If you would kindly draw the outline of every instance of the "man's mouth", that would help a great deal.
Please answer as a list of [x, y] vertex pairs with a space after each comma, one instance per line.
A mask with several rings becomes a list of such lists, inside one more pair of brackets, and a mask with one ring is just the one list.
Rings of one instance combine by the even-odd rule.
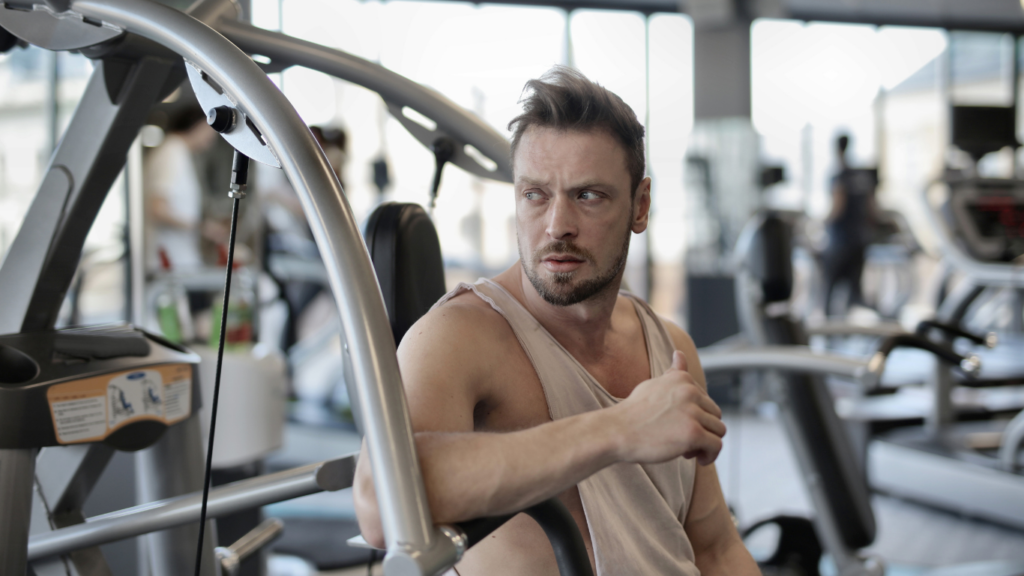
[[580, 263], [584, 261], [580, 258], [569, 255], [551, 255], [544, 258], [543, 261], [547, 262], [562, 263]]
[[544, 257], [541, 261], [541, 265], [551, 273], [568, 273], [573, 272], [582, 266], [586, 261], [579, 257], [566, 254], [552, 254]]

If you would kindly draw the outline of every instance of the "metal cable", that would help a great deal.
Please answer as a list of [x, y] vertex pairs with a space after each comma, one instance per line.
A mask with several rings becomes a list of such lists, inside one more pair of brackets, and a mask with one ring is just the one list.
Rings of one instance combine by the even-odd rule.
[[206, 524], [207, 506], [212, 474], [212, 463], [219, 397], [223, 356], [226, 340], [228, 312], [237, 224], [240, 201], [243, 197], [247, 177], [248, 157], [236, 150], [234, 156], [231, 189], [229, 195], [233, 200], [228, 246], [224, 293], [219, 330], [219, 338], [210, 421], [199, 529], [194, 576], [200, 576]]

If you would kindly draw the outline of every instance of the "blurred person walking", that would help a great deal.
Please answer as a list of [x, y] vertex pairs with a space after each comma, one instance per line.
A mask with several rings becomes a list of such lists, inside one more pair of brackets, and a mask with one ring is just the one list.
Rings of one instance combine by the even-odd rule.
[[[865, 306], [861, 290], [861, 281], [867, 248], [871, 241], [877, 213], [875, 194], [878, 182], [877, 171], [869, 169], [854, 169], [849, 166], [847, 155], [850, 139], [848, 135], [841, 135], [836, 142], [839, 170], [832, 180], [832, 206], [826, 222], [828, 244], [822, 255], [823, 270], [825, 283], [824, 304], [826, 315], [844, 315], [852, 305]], [[842, 283], [848, 284], [848, 296], [842, 306], [834, 310], [832, 302], [836, 286]]]

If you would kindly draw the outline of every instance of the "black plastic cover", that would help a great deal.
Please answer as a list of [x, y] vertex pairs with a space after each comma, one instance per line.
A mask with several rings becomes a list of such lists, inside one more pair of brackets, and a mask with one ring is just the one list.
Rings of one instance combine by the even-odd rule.
[[[189, 414], [193, 416], [202, 404], [196, 365], [199, 357], [180, 348], [168, 345], [130, 326], [96, 328], [1, 335], [0, 340], [0, 449], [38, 448], [63, 444], [58, 440], [47, 392], [53, 387], [120, 372], [172, 365], [192, 365]], [[106, 437], [105, 443], [121, 450], [138, 450], [154, 443], [168, 426], [161, 421], [139, 420], [122, 424]]]

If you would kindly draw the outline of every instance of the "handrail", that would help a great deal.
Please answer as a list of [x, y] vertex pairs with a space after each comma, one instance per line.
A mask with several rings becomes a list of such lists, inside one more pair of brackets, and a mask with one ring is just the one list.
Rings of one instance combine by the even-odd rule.
[[[74, 525], [29, 537], [28, 561], [35, 560], [199, 521], [202, 493], [196, 492], [176, 497], [140, 505], [87, 519], [84, 523]], [[207, 517], [213, 518], [264, 505], [324, 491], [334, 491], [352, 486], [357, 453], [340, 458], [239, 481], [210, 489]]]
[[811, 374], [840, 376], [869, 382], [875, 377], [868, 368], [868, 363], [863, 360], [839, 355], [818, 353], [805, 346], [794, 346], [761, 346], [721, 351], [706, 349], [698, 350], [703, 370], [707, 374], [718, 372], [731, 372], [747, 370], [777, 370], [785, 372], [797, 372]]
[[384, 533], [390, 549], [384, 563], [412, 574], [432, 574], [455, 562], [455, 545], [433, 525], [413, 440], [411, 425], [395, 353], [395, 345], [379, 287], [354, 217], [337, 178], [319, 146], [288, 100], [244, 52], [207, 26], [182, 13], [149, 0], [73, 0], [71, 9], [93, 20], [110, 23], [154, 41], [174, 51], [213, 79], [242, 113], [255, 124], [282, 165], [299, 198], [325, 262], [351, 356], [359, 409], [362, 414]]

